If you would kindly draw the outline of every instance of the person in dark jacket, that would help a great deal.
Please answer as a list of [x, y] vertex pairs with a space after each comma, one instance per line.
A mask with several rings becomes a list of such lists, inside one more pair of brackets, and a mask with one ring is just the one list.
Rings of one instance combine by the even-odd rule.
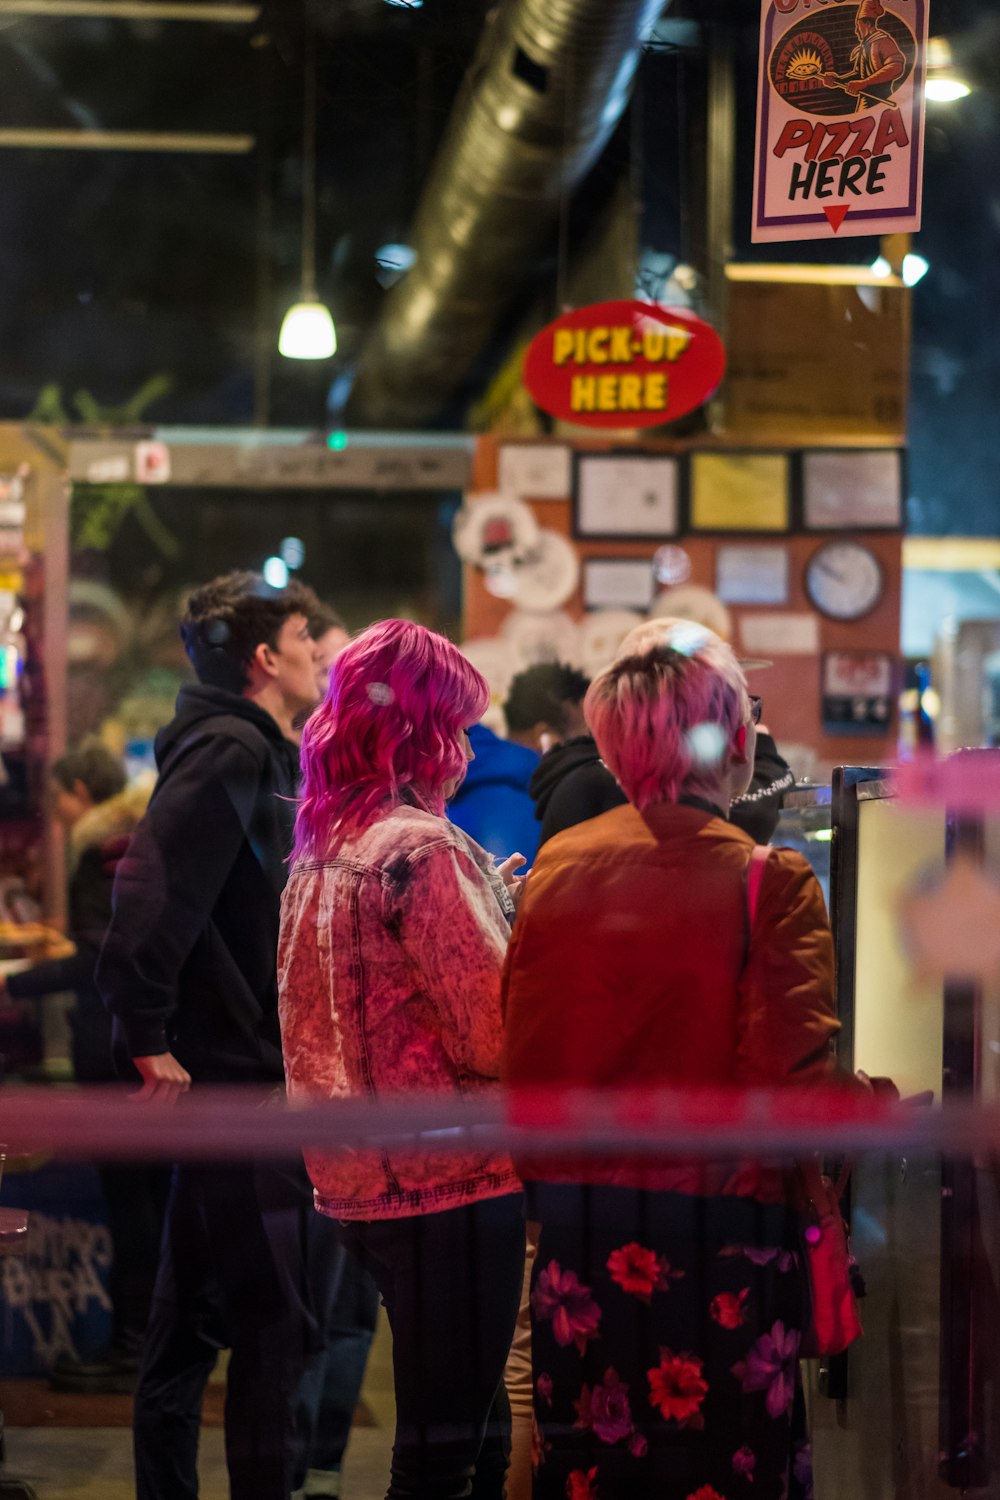
[[[4, 988], [12, 1001], [34, 1000], [50, 994], [74, 992], [75, 1004], [70, 1013], [73, 1074], [77, 1082], [106, 1084], [117, 1081], [112, 1056], [111, 1018], [102, 1006], [95, 982], [95, 965], [111, 918], [115, 849], [134, 831], [150, 798], [148, 786], [127, 787], [122, 761], [97, 739], [87, 740], [55, 761], [51, 769], [51, 803], [53, 814], [69, 833], [69, 933], [75, 951], [8, 976]], [[100, 1359], [58, 1362], [51, 1377], [54, 1388], [95, 1393], [126, 1392], [134, 1386], [153, 1291], [169, 1176], [166, 1169], [154, 1163], [101, 1165], [99, 1171], [112, 1245], [109, 1291], [112, 1305], [112, 1335], [109, 1350]]]
[[[625, 804], [628, 798], [602, 760], [594, 740], [584, 726], [582, 731], [547, 748], [532, 778], [529, 788], [541, 826], [539, 847], [557, 833]], [[735, 800], [729, 810], [729, 820], [761, 844], [768, 843], [776, 828], [784, 794], [794, 786], [794, 776], [765, 725], [758, 726], [752, 781], [746, 793]], [[630, 641], [648, 641], [673, 622], [665, 619], [638, 626], [624, 641], [618, 655], [627, 654]]]
[[[299, 771], [292, 721], [318, 699], [307, 593], [294, 584], [276, 591], [255, 574], [235, 573], [197, 589], [190, 597], [180, 631], [199, 682], [180, 690], [175, 720], [157, 736], [158, 785], [116, 877], [113, 918], [98, 966], [97, 984], [144, 1084], [136, 1099], [174, 1102], [194, 1084], [283, 1084], [276, 974], [279, 905], [291, 842]], [[295, 1481], [297, 1393], [304, 1370], [322, 1353], [315, 1286], [305, 1252], [307, 1216], [314, 1212], [303, 1165], [230, 1162], [219, 1166], [180, 1164], [174, 1171], [160, 1266], [135, 1403], [134, 1432], [138, 1500], [196, 1500], [200, 1401], [220, 1348], [230, 1347], [226, 1412], [227, 1459], [232, 1500], [286, 1500]], [[328, 1280], [331, 1263], [322, 1263], [318, 1277]]]

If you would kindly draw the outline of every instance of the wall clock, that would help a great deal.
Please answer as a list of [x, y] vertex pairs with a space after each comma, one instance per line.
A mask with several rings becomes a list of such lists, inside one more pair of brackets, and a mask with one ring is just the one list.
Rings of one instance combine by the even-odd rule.
[[870, 613], [880, 600], [883, 590], [883, 572], [877, 557], [866, 547], [854, 542], [832, 542], [817, 550], [807, 565], [805, 581], [807, 593], [813, 605], [828, 618], [844, 621], [854, 621]]

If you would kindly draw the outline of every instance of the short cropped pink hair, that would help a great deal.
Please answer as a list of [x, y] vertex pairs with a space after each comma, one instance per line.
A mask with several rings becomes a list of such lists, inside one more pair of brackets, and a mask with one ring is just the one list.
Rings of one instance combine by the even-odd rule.
[[399, 803], [404, 793], [426, 810], [443, 816], [445, 785], [464, 776], [467, 763], [459, 735], [480, 720], [489, 702], [489, 689], [484, 678], [450, 641], [419, 625], [403, 620], [387, 620], [370, 627], [348, 643], [333, 662], [327, 697], [306, 724], [301, 748], [302, 792], [296, 822], [295, 858], [330, 851], [351, 833], [365, 828], [384, 804]]
[[740, 727], [749, 721], [750, 705], [745, 678], [731, 649], [717, 636], [702, 627], [679, 622], [650, 622], [650, 628], [633, 632], [631, 648], [593, 681], [584, 701], [584, 713], [601, 755], [632, 804], [641, 809], [658, 802], [675, 802], [682, 793], [697, 794], [701, 787], [704, 758], [697, 750], [698, 738], [690, 733], [702, 726], [718, 726], [727, 747]]

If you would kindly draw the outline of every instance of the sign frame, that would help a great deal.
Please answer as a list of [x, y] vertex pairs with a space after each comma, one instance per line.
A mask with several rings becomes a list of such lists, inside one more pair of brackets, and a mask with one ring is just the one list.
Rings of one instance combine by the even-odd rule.
[[[913, 232], [921, 227], [924, 136], [924, 96], [929, 0], [875, 0], [882, 13], [870, 22], [906, 65], [908, 59], [901, 40], [904, 29], [915, 45], [908, 69], [896, 82], [873, 84], [874, 93], [862, 91], [863, 74], [838, 73], [832, 62], [837, 54], [860, 70], [840, 37], [830, 46], [829, 34], [853, 13], [855, 33], [862, 47], [858, 13], [873, 0], [814, 8], [808, 0], [761, 0], [757, 113], [751, 239], [755, 243]], [[784, 66], [783, 48], [794, 35], [801, 35], [802, 68], [813, 72], [789, 83], [794, 55], [782, 79], [790, 98], [824, 95], [812, 108], [785, 102], [772, 78], [772, 60], [776, 70]], [[805, 194], [800, 211], [779, 212], [776, 205], [801, 191]], [[882, 16], [892, 16], [898, 38], [878, 25]], [[839, 94], [858, 100], [852, 111]], [[825, 88], [824, 79], [844, 80]], [[890, 206], [878, 203], [884, 194]]]

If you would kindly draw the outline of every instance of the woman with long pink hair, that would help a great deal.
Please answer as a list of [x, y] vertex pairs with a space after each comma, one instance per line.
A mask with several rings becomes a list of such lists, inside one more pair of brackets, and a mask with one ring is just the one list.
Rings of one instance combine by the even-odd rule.
[[[329, 692], [305, 728], [302, 749], [303, 782], [292, 870], [283, 900], [279, 953], [280, 1016], [290, 1098], [379, 1097], [416, 1090], [461, 1095], [497, 1087], [501, 1044], [500, 980], [514, 904], [505, 884], [517, 879], [447, 821], [444, 812], [472, 757], [466, 730], [481, 718], [490, 697], [484, 679], [450, 642], [418, 625], [394, 619], [371, 627], [344, 647], [332, 669]], [[525, 1250], [522, 1194], [511, 1161], [503, 1154], [393, 1148], [306, 1153], [317, 1209], [337, 1221], [344, 1244], [370, 1269], [385, 1302], [392, 1330], [397, 1422], [388, 1500], [438, 1500], [469, 1493], [483, 1500], [503, 1500], [510, 1422], [502, 1376], [518, 1309]]]

